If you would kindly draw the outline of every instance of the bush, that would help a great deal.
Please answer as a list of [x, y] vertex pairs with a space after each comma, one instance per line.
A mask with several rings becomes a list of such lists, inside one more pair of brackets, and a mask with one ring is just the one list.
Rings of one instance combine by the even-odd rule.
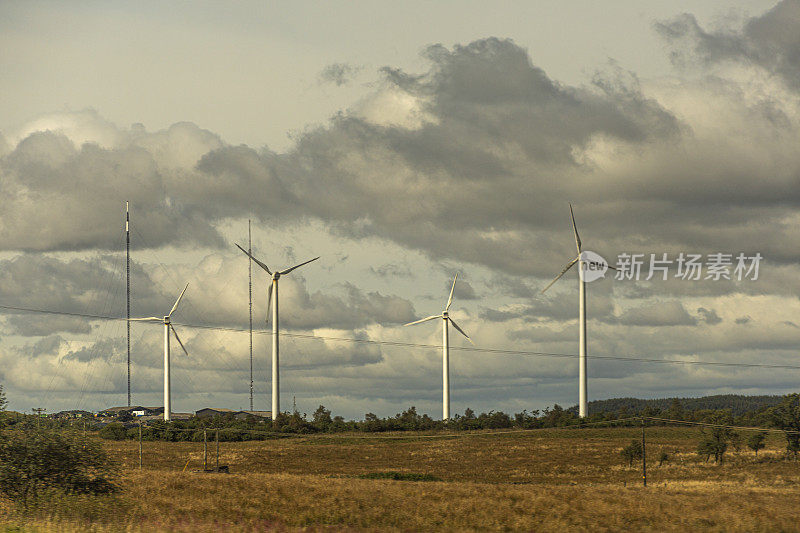
[[0, 436], [0, 492], [13, 500], [25, 500], [47, 489], [58, 489], [70, 493], [98, 494], [115, 492], [118, 488], [115, 483], [116, 469], [110, 462], [104, 451], [96, 442], [83, 440], [75, 435], [49, 431], [21, 432], [7, 433]]
[[114, 440], [119, 441], [127, 439], [127, 431], [123, 424], [119, 423], [110, 423], [102, 428], [98, 433], [101, 438], [109, 440]]
[[441, 479], [430, 474], [411, 473], [391, 472], [378, 472], [359, 475], [358, 477], [362, 479], [385, 479], [405, 481], [442, 481]]
[[670, 458], [667, 452], [662, 450], [659, 456], [659, 466], [661, 466], [666, 462], [668, 462]]
[[621, 450], [621, 454], [629, 463], [629, 467], [633, 465], [633, 461], [636, 460], [641, 459], [643, 455], [643, 451], [641, 441], [633, 439], [629, 445]]
[[747, 441], [747, 446], [755, 452], [756, 458], [759, 450], [765, 447], [765, 442], [767, 435], [765, 432], [760, 432], [751, 434]]

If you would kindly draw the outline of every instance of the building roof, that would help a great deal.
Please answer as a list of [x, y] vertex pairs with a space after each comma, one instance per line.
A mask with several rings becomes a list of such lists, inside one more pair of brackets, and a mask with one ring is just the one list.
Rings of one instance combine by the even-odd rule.
[[126, 406], [123, 406], [119, 407], [113, 407], [104, 409], [99, 411], [100, 412], [122, 412], [142, 409], [142, 407], [140, 406], [132, 406], [128, 407]]
[[246, 410], [242, 410], [235, 413], [238, 415], [242, 414], [246, 415], [250, 415], [260, 417], [271, 417], [271, 411], [266, 411]]

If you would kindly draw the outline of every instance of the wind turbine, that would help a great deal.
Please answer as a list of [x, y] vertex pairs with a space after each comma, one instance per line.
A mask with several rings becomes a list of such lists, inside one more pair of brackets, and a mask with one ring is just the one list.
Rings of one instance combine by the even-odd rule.
[[[582, 244], [577, 229], [572, 206], [570, 202], [569, 206], [572, 224], [578, 256], [566, 265], [556, 278], [541, 291], [542, 294], [546, 291], [574, 265], [579, 263], [579, 415], [582, 419], [588, 415], [587, 384], [587, 346], [586, 323], [586, 283], [584, 279], [584, 274], [586, 268], [587, 259], [583, 257]], [[607, 264], [608, 268], [616, 269]]]
[[449, 363], [449, 324], [452, 324], [454, 328], [467, 338], [471, 344], [475, 345], [468, 335], [453, 321], [448, 312], [453, 300], [454, 290], [458, 275], [456, 272], [448, 301], [442, 314], [429, 316], [420, 320], [405, 324], [405, 326], [413, 325], [439, 318], [443, 319], [443, 420], [448, 420], [450, 416]]
[[235, 244], [238, 248], [269, 274], [272, 276], [272, 282], [269, 287], [267, 298], [268, 302], [267, 313], [267, 322], [269, 322], [269, 314], [270, 306], [272, 306], [273, 315], [272, 332], [272, 414], [273, 421], [280, 412], [279, 401], [279, 340], [278, 336], [279, 328], [278, 303], [278, 282], [280, 277], [287, 274], [296, 269], [318, 259], [319, 256], [284, 270], [272, 272], [266, 264], [258, 260], [254, 256], [239, 245]]
[[182, 349], [188, 356], [188, 352], [179, 337], [171, 322], [171, 316], [176, 310], [182, 298], [188, 287], [188, 282], [180, 294], [168, 315], [161, 317], [131, 318], [127, 320], [135, 321], [163, 322], [164, 326], [164, 421], [171, 421], [171, 393], [170, 370], [170, 330], [171, 330]]

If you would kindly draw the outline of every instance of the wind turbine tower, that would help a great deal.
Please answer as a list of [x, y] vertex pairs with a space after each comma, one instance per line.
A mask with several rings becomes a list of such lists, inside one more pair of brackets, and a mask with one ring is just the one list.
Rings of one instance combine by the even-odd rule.
[[133, 318], [128, 321], [132, 321], [163, 322], [164, 328], [164, 421], [171, 421], [171, 392], [170, 369], [170, 330], [171, 330], [182, 349], [188, 356], [188, 352], [179, 337], [171, 322], [171, 316], [176, 310], [182, 298], [188, 287], [188, 282], [167, 316], [157, 317]]
[[[588, 416], [587, 371], [587, 329], [586, 306], [586, 283], [584, 276], [587, 266], [587, 260], [582, 249], [582, 244], [577, 229], [572, 206], [570, 203], [570, 212], [576, 247], [578, 255], [564, 267], [557, 277], [546, 286], [541, 292], [545, 292], [573, 266], [577, 263], [579, 267], [579, 415], [582, 419]], [[609, 268], [616, 270], [613, 266], [605, 265]]]
[[452, 319], [449, 315], [449, 309], [453, 300], [454, 290], [458, 275], [456, 272], [448, 301], [444, 310], [441, 315], [433, 315], [404, 325], [407, 326], [413, 325], [439, 318], [443, 319], [443, 359], [442, 363], [443, 367], [443, 420], [448, 420], [450, 417], [450, 395], [449, 372], [449, 324], [452, 324], [454, 328], [467, 338], [470, 343], [474, 344], [470, 338]]
[[274, 421], [280, 411], [279, 363], [279, 328], [278, 283], [281, 276], [286, 275], [298, 268], [319, 259], [319, 256], [284, 270], [272, 272], [266, 264], [256, 259], [253, 255], [238, 244], [235, 244], [239, 249], [270, 275], [272, 276], [272, 280], [268, 290], [267, 322], [269, 319], [270, 306], [273, 314], [272, 327], [272, 410], [271, 414]]

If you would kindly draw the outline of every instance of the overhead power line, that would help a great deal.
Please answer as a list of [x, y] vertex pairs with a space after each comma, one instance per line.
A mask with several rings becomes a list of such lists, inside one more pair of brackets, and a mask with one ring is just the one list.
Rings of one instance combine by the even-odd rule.
[[[727, 362], [695, 360], [663, 359], [629, 356], [591, 355], [591, 359], [648, 363], [746, 368], [761, 368], [795, 370], [800, 370], [800, 366], [782, 364]], [[441, 345], [432, 344], [340, 337], [286, 332], [279, 334], [284, 337], [335, 341], [386, 346], [431, 349], [442, 349]], [[485, 348], [469, 346], [451, 347], [451, 349], [466, 352], [486, 353], [501, 355], [513, 355], [556, 358], [577, 358], [578, 354]], [[125, 317], [109, 316], [39, 309], [14, 306], [0, 305], [0, 309], [14, 311], [69, 316], [96, 320], [127, 321]], [[218, 326], [173, 322], [173, 324], [189, 328], [217, 331], [247, 333], [250, 329], [227, 326]], [[272, 331], [260, 330], [254, 330], [253, 334], [270, 335]]]

